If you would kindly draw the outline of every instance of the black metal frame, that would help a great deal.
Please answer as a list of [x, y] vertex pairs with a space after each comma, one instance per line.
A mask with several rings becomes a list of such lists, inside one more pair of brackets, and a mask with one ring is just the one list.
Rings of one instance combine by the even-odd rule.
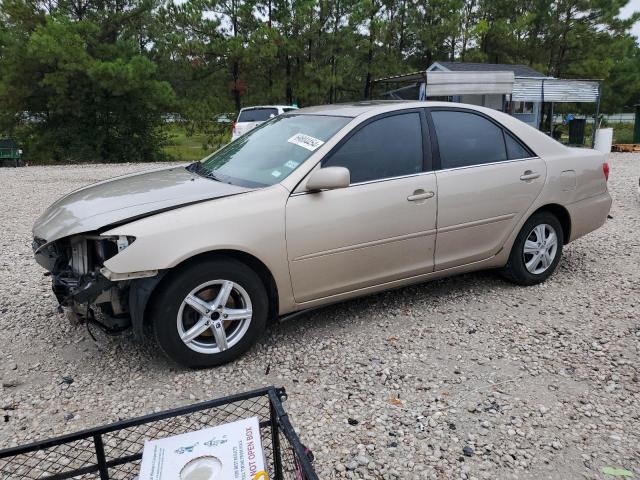
[[[260, 426], [263, 438], [270, 432], [271, 446], [263, 445], [264, 450], [269, 449], [266, 467], [271, 480], [282, 480], [290, 478], [296, 480], [319, 480], [312, 466], [312, 456], [300, 441], [282, 405], [282, 401], [286, 400], [286, 389], [271, 386], [247, 392], [118, 422], [26, 445], [0, 450], [0, 478], [29, 479], [33, 477], [18, 472], [18, 466], [24, 467], [25, 463], [16, 459], [25, 457], [33, 463], [38, 462], [56, 465], [56, 459], [33, 459], [28, 456], [59, 447], [71, 447], [77, 442], [92, 442], [94, 460], [82, 459], [85, 465], [81, 467], [71, 467], [67, 470], [46, 475], [38, 474], [37, 478], [45, 480], [62, 480], [80, 477], [104, 480], [111, 480], [110, 470], [126, 464], [137, 463], [142, 457], [142, 450], [109, 460], [105, 451], [105, 435], [141, 426], [153, 425], [153, 423], [196, 414], [241, 404], [248, 401], [252, 402], [249, 407], [242, 409], [250, 414], [258, 408], [262, 408]], [[138, 469], [131, 465], [130, 473], [120, 474], [119, 478], [134, 478]], [[292, 461], [285, 465], [285, 452]], [[162, 434], [172, 433], [163, 428], [159, 429]], [[265, 408], [259, 407], [257, 400], [263, 401]], [[282, 446], [282, 436], [286, 444]], [[140, 444], [134, 444], [135, 449]]]

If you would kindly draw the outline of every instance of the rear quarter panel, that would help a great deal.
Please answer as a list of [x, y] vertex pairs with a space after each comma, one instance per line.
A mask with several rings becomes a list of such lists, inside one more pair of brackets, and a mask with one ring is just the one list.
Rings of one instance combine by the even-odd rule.
[[601, 195], [608, 197], [607, 185], [602, 168], [602, 164], [607, 161], [607, 156], [599, 151], [585, 148], [569, 148], [552, 139], [544, 133], [502, 112], [492, 112], [477, 106], [478, 110], [489, 113], [529, 146], [535, 153], [547, 163], [547, 180], [542, 193], [532, 207], [533, 211], [545, 204], [556, 203], [567, 207], [571, 204]]
[[567, 148], [565, 153], [551, 155], [544, 158], [547, 164], [548, 176], [543, 199], [566, 205], [607, 192], [607, 185], [602, 166], [606, 159], [605, 154], [589, 149]]
[[607, 160], [607, 156], [600, 152], [585, 148], [569, 148], [557, 142], [541, 132], [501, 112], [492, 112], [477, 106], [477, 109], [486, 113], [490, 113], [530, 147], [536, 155], [543, 159], [547, 166], [547, 178], [541, 193], [515, 227], [496, 256], [494, 262], [495, 266], [503, 266], [507, 261], [514, 241], [523, 225], [534, 212], [542, 207], [552, 204], [560, 205], [568, 211], [571, 221], [571, 233], [568, 241], [572, 241], [600, 227], [605, 221], [611, 205], [611, 198], [608, 192], [602, 166]]
[[533, 205], [531, 213], [544, 205], [553, 204], [558, 204], [565, 207], [569, 213], [571, 221], [571, 234], [568, 241], [572, 241], [600, 227], [605, 221], [611, 205], [611, 201], [603, 171], [603, 164], [607, 159], [607, 155], [594, 150], [582, 148], [565, 148], [563, 152], [555, 153], [544, 158], [547, 164], [547, 182], [537, 202]]

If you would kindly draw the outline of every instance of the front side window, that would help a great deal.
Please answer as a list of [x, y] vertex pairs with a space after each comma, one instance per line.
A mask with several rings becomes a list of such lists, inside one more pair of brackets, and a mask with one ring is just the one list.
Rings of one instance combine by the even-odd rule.
[[407, 175], [421, 172], [423, 168], [423, 152], [421, 122], [419, 114], [413, 112], [385, 117], [368, 124], [361, 128], [333, 153], [323, 161], [322, 167], [339, 166], [346, 167], [350, 172], [352, 184], [362, 182]]
[[205, 176], [224, 182], [252, 187], [268, 186], [280, 182], [298, 167], [316, 150], [353, 119], [349, 117], [326, 116], [320, 115], [300, 115], [290, 114], [276, 117], [242, 136], [203, 160], [192, 165], [194, 171]]
[[456, 111], [432, 111], [431, 114], [436, 132], [440, 154], [441, 168], [445, 169], [470, 166], [507, 160], [507, 153], [502, 128], [478, 114]]

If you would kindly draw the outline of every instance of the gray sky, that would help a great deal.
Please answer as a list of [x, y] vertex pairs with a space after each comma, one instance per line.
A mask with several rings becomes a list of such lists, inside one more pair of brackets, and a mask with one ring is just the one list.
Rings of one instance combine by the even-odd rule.
[[[630, 16], [634, 12], [640, 11], [640, 0], [630, 0], [626, 7], [621, 10], [621, 17], [626, 18]], [[636, 38], [640, 39], [640, 22], [638, 22], [633, 26], [632, 32]]]
[[[621, 10], [621, 17], [626, 18], [630, 16], [634, 12], [640, 11], [640, 0], [630, 0], [628, 4]], [[640, 40], [640, 21], [633, 26], [632, 30], [632, 34]], [[174, 0], [175, 3], [180, 4], [184, 3], [187, 0]]]

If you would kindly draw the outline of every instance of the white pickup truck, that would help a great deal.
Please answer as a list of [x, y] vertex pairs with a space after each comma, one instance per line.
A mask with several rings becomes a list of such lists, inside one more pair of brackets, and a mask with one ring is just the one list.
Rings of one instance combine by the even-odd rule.
[[242, 108], [239, 113], [237, 120], [233, 123], [232, 140], [234, 140], [246, 133], [267, 120], [281, 114], [299, 108], [294, 106], [272, 105], [268, 105], [264, 106], [257, 106]]

